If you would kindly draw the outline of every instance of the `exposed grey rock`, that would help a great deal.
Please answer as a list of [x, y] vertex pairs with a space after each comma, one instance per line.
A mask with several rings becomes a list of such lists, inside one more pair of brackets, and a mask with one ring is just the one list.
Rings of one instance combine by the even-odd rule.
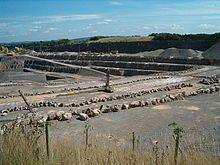
[[66, 113], [62, 114], [62, 121], [70, 120], [72, 117], [72, 113], [68, 112], [64, 112]]
[[157, 105], [157, 103], [156, 99], [154, 99], [151, 101], [152, 105]]
[[122, 111], [123, 110], [129, 109], [129, 105], [124, 103], [123, 103], [121, 107]]
[[220, 91], [220, 87], [219, 86], [215, 86], [215, 89], [218, 93]]
[[119, 105], [113, 105], [115, 106], [111, 106], [110, 108], [112, 112], [117, 112], [122, 109], [121, 108]]
[[139, 107], [139, 101], [134, 101], [129, 104], [129, 108], [132, 108]]
[[62, 120], [62, 117], [65, 112], [63, 111], [60, 111], [56, 112], [56, 119], [58, 120]]
[[100, 109], [102, 113], [107, 113], [111, 112], [111, 110], [110, 106], [106, 105], [108, 106], [104, 106], [101, 108]]
[[47, 116], [48, 114], [48, 120], [50, 121], [51, 120], [55, 120], [56, 118], [56, 112], [53, 111], [49, 112], [48, 112]]
[[145, 102], [145, 106], [147, 106], [151, 105], [151, 101], [150, 100], [146, 100]]
[[84, 113], [80, 113], [79, 115], [78, 113], [77, 120], [85, 121], [89, 119], [89, 116], [88, 115]]
[[145, 106], [145, 101], [143, 100], [141, 100], [140, 99], [139, 104], [141, 107]]
[[169, 98], [172, 100], [175, 100], [175, 96], [171, 94], [169, 94]]

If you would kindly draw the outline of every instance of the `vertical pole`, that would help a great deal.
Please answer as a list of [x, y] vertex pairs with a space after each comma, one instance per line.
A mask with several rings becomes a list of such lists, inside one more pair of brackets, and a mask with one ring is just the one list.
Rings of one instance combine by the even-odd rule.
[[106, 88], [108, 88], [110, 84], [109, 85], [110, 77], [110, 70], [108, 68], [106, 75]]
[[179, 148], [180, 138], [180, 134], [177, 134], [176, 139], [175, 150], [174, 157], [174, 161], [175, 165], [178, 165], [178, 156]]
[[134, 153], [135, 147], [135, 134], [136, 133], [132, 132], [132, 149]]
[[49, 121], [47, 121], [46, 124], [45, 133], [46, 131], [46, 144], [47, 156], [49, 160], [52, 160], [53, 156], [52, 145], [51, 144], [50, 129], [50, 125], [51, 125]]
[[87, 128], [85, 134], [86, 132], [86, 146], [88, 146], [88, 130]]

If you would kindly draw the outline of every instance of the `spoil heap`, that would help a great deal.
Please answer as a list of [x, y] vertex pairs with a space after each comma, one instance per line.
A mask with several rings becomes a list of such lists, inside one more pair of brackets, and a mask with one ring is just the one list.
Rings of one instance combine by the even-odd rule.
[[171, 58], [186, 59], [199, 58], [203, 58], [202, 56], [202, 52], [200, 51], [189, 49], [181, 49], [173, 48], [169, 48], [167, 49], [161, 53], [159, 57], [167, 58]]
[[204, 58], [209, 59], [220, 59], [220, 42], [217, 43], [211, 47], [202, 54]]

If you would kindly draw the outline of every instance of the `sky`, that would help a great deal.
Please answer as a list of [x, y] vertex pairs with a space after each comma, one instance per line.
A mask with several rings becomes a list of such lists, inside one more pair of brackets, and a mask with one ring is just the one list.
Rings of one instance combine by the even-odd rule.
[[52, 40], [68, 38], [69, 39], [80, 38], [94, 36], [117, 36], [140, 35], [147, 35], [151, 33], [157, 33], [164, 32], [185, 34], [206, 33], [214, 33], [220, 31], [220, 0], [0, 0], [0, 42], [36, 41]]

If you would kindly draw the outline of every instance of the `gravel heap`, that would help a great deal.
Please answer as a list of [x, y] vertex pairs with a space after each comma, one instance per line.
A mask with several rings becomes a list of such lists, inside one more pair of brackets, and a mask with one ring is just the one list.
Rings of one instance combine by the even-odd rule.
[[203, 52], [195, 50], [189, 49], [183, 49], [171, 48], [167, 48], [169, 49], [165, 49], [159, 56], [160, 57], [167, 58], [171, 58], [186, 59], [199, 58], [199, 59], [203, 58], [202, 53]]
[[220, 59], [220, 42], [217, 43], [211, 47], [202, 54], [204, 58], [209, 59]]

